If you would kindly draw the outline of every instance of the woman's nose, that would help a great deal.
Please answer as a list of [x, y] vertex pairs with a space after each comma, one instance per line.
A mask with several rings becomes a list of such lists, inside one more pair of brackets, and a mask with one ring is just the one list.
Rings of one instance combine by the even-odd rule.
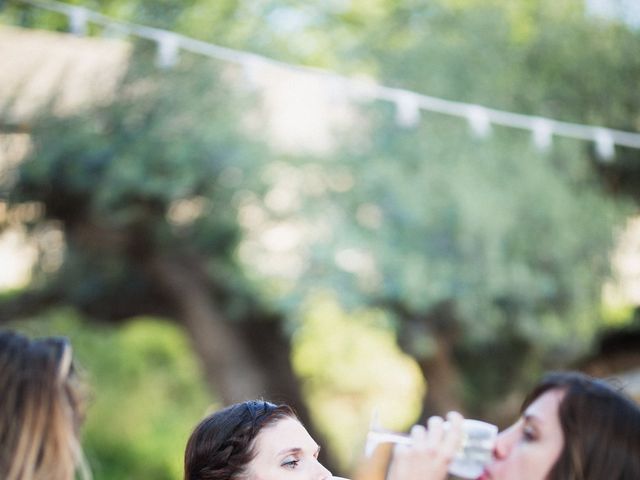
[[503, 459], [508, 456], [511, 449], [517, 439], [517, 429], [515, 424], [509, 428], [499, 433], [496, 442], [493, 453], [494, 458], [499, 459]]
[[316, 478], [320, 480], [328, 480], [332, 478], [332, 473], [319, 462], [317, 462], [317, 468], [318, 474], [317, 472]]

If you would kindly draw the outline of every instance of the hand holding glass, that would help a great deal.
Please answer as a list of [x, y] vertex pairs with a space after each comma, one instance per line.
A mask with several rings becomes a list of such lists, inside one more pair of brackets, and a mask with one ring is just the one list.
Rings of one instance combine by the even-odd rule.
[[[485, 466], [491, 461], [498, 430], [496, 426], [485, 422], [469, 419], [465, 419], [462, 426], [463, 434], [461, 445], [448, 470], [451, 474], [464, 478], [472, 479], [481, 476]], [[410, 436], [382, 429], [374, 423], [368, 433], [365, 448], [365, 456], [371, 456], [377, 446], [382, 443], [391, 443], [411, 445], [412, 441]], [[448, 423], [444, 422], [444, 429], [448, 428]]]

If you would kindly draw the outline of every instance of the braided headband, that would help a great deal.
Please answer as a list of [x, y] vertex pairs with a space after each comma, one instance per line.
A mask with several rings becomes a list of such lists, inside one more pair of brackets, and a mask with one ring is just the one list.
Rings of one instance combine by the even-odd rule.
[[257, 428], [261, 426], [264, 421], [269, 417], [269, 413], [278, 407], [272, 403], [265, 401], [261, 401], [253, 400], [251, 401], [244, 402], [244, 405], [251, 417], [252, 427], [252, 432], [255, 432]]

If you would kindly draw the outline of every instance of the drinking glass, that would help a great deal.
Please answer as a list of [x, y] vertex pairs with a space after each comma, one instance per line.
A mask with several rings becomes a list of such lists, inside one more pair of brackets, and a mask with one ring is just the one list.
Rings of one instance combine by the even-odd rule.
[[[498, 431], [496, 426], [482, 421], [464, 418], [462, 426], [463, 435], [460, 446], [448, 469], [449, 473], [465, 479], [475, 479], [481, 475], [486, 465], [491, 461]], [[378, 445], [385, 443], [392, 443], [409, 445], [413, 442], [410, 436], [383, 429], [375, 422], [373, 422], [367, 435], [365, 447], [365, 456], [370, 457]], [[449, 422], [444, 422], [444, 429], [449, 428]]]

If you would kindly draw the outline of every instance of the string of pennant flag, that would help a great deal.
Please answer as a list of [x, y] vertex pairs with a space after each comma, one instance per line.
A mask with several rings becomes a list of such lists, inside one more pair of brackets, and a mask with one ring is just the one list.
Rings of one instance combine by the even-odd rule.
[[195, 39], [170, 31], [113, 19], [85, 7], [68, 4], [56, 1], [18, 0], [22, 3], [50, 11], [58, 12], [67, 16], [70, 33], [81, 36], [87, 35], [89, 22], [105, 27], [111, 31], [146, 39], [156, 43], [156, 65], [162, 69], [172, 68], [177, 64], [181, 50], [236, 64], [244, 68], [248, 75], [254, 75], [258, 67], [270, 65], [297, 72], [308, 73], [322, 78], [356, 98], [387, 101], [395, 104], [397, 124], [409, 128], [417, 125], [420, 121], [422, 110], [465, 118], [476, 136], [485, 137], [490, 134], [492, 125], [497, 125], [531, 131], [533, 144], [544, 152], [551, 147], [554, 136], [566, 137], [593, 142], [598, 156], [604, 161], [614, 160], [616, 146], [640, 149], [640, 134], [603, 127], [564, 122], [547, 117], [535, 116], [488, 108], [484, 106], [453, 101], [429, 96], [405, 89], [390, 87], [368, 81], [348, 77], [326, 70], [286, 63], [249, 52], [231, 49]]

